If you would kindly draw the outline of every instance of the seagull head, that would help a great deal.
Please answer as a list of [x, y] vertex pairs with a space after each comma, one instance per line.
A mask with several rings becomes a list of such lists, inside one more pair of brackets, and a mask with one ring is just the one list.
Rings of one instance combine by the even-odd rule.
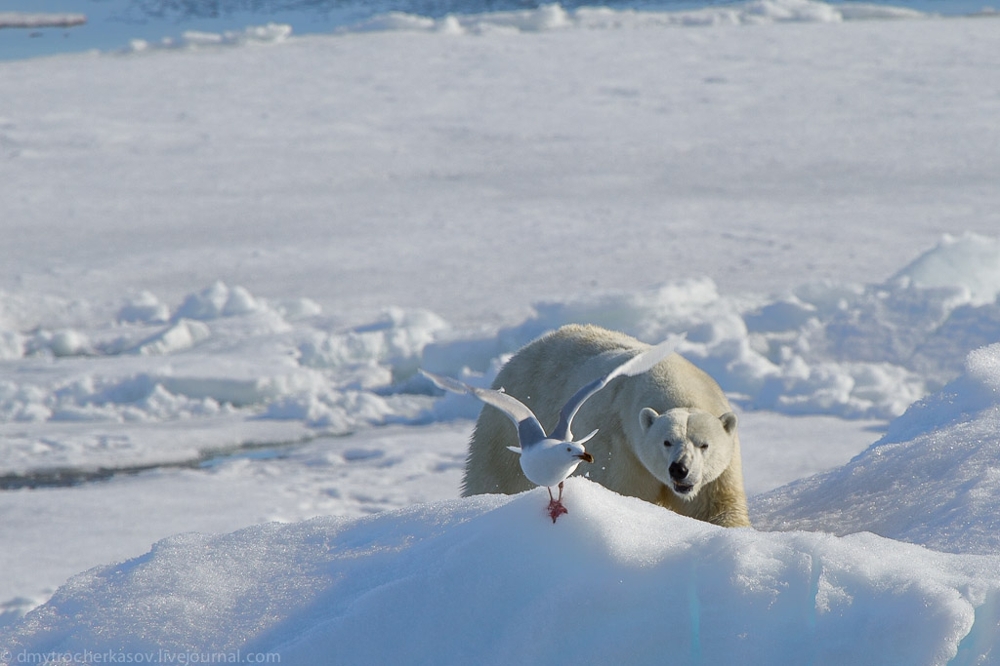
[[553, 447], [554, 449], [559, 451], [561, 457], [565, 459], [567, 463], [572, 464], [574, 467], [581, 462], [593, 463], [594, 459], [592, 455], [586, 451], [583, 445], [583, 441], [568, 441], [561, 442], [561, 446]]
[[578, 465], [583, 462], [593, 463], [594, 458], [580, 443], [568, 441], [550, 440], [542, 442], [521, 452], [521, 467], [528, 479], [537, 485], [553, 487], [572, 474]]
[[564, 478], [570, 475], [581, 462], [593, 463], [594, 461], [592, 454], [586, 451], [582, 443], [578, 442], [567, 441], [551, 448], [550, 459], [554, 467], [561, 470], [556, 473]]

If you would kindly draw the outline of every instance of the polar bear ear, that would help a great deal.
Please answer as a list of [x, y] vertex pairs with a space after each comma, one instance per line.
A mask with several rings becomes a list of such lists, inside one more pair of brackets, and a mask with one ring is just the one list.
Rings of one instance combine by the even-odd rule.
[[653, 409], [648, 407], [641, 410], [639, 417], [641, 426], [643, 431], [648, 431], [651, 426], [660, 415]]
[[726, 432], [731, 435], [735, 432], [737, 424], [737, 416], [732, 412], [728, 412], [719, 417]]

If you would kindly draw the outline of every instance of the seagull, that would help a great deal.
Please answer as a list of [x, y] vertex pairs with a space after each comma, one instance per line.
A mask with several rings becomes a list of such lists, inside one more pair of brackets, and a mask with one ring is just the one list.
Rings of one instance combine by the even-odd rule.
[[[503, 390], [477, 388], [451, 378], [443, 377], [422, 369], [419, 371], [440, 388], [462, 394], [470, 394], [504, 412], [516, 425], [520, 447], [506, 447], [520, 456], [520, 465], [525, 476], [533, 483], [547, 488], [550, 498], [548, 512], [554, 524], [559, 516], [569, 512], [562, 504], [564, 480], [573, 473], [581, 462], [593, 463], [594, 457], [585, 450], [584, 444], [598, 433], [597, 429], [575, 442], [571, 429], [572, 420], [584, 402], [618, 376], [633, 376], [645, 373], [673, 351], [684, 336], [674, 335], [619, 365], [606, 375], [587, 384], [576, 392], [561, 409], [557, 426], [547, 435], [538, 419], [527, 406]], [[553, 497], [551, 486], [558, 486], [558, 497]]]

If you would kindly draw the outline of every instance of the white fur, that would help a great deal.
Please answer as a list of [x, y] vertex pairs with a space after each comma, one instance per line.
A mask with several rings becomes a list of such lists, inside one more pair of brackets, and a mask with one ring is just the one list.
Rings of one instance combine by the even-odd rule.
[[[581, 408], [573, 421], [582, 433], [600, 429], [586, 447], [596, 461], [575, 471], [617, 492], [658, 503], [684, 515], [726, 526], [749, 526], [736, 420], [722, 390], [708, 375], [677, 354], [672, 354], [643, 375], [619, 378], [595, 394]], [[596, 327], [568, 325], [525, 346], [503, 367], [494, 384], [527, 405], [547, 430], [554, 426], [561, 408], [578, 388], [609, 372], [617, 365], [650, 347], [631, 337]], [[518, 457], [506, 448], [518, 444], [516, 430], [504, 414], [488, 405], [481, 413], [471, 440], [465, 473], [463, 495], [520, 492], [532, 487], [520, 469]], [[689, 492], [679, 494], [669, 472], [671, 462], [683, 461], [689, 470], [681, 485], [692, 485]], [[670, 439], [672, 447], [663, 446]]]
[[[650, 408], [644, 408], [639, 415], [640, 425], [644, 432], [644, 439], [635, 451], [644, 467], [681, 499], [687, 501], [694, 499], [705, 485], [715, 480], [729, 467], [734, 451], [733, 438], [737, 420], [732, 411], [718, 417], [697, 408], [673, 408], [661, 414]], [[672, 474], [671, 469], [674, 465], [680, 472]]]

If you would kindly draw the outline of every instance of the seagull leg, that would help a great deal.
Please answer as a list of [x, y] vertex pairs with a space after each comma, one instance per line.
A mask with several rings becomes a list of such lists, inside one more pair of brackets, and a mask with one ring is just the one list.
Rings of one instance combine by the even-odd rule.
[[564, 506], [561, 501], [563, 490], [563, 481], [558, 484], [559, 494], [557, 499], [553, 498], [551, 488], [547, 488], [550, 496], [550, 502], [547, 510], [554, 524], [560, 515], [567, 514], [568, 510]]

